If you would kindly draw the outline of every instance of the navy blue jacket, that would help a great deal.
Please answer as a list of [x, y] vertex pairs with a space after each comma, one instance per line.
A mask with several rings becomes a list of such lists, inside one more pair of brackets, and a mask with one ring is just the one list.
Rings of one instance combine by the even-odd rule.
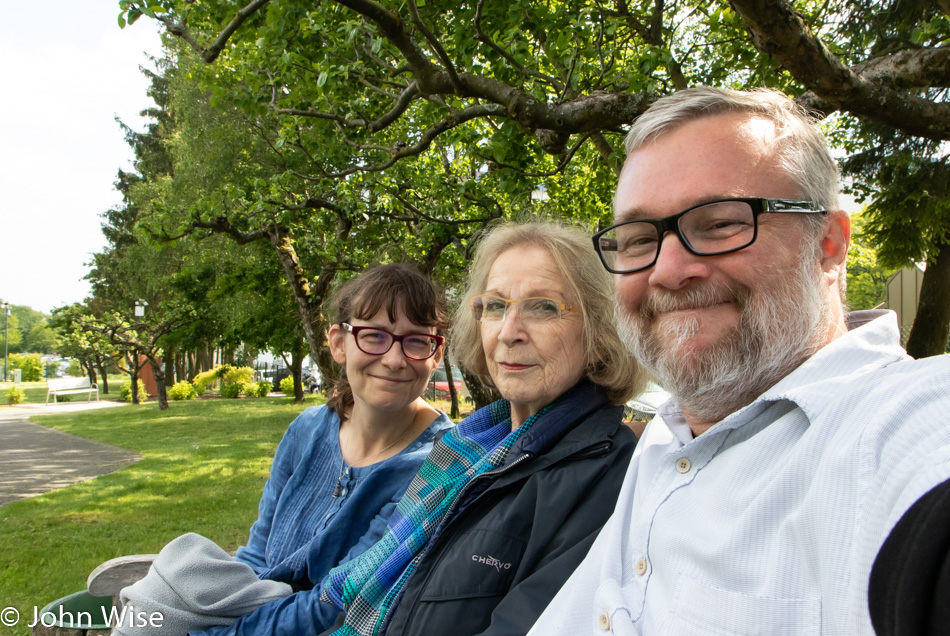
[[525, 634], [586, 554], [599, 531], [612, 512], [637, 440], [621, 421], [623, 407], [608, 405], [604, 390], [584, 380], [557, 405], [511, 449], [507, 465], [473, 480], [443, 521], [405, 585], [381, 632], [393, 635], [440, 634], [463, 636], [474, 634]]

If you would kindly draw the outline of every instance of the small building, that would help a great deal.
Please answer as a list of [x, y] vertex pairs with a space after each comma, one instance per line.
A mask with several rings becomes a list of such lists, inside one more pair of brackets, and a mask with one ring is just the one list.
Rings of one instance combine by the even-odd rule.
[[880, 308], [892, 310], [896, 312], [901, 333], [901, 343], [905, 344], [915, 319], [920, 296], [920, 292], [924, 271], [917, 265], [910, 267], [906, 267], [893, 274], [886, 283], [886, 299]]

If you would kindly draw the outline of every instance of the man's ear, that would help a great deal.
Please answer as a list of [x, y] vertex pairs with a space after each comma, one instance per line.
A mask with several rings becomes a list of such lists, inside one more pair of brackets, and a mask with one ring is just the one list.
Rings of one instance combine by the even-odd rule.
[[827, 212], [829, 216], [825, 232], [821, 239], [820, 247], [822, 271], [828, 274], [834, 273], [835, 279], [842, 270], [845, 264], [851, 236], [851, 226], [849, 214], [841, 209]]
[[328, 344], [333, 360], [339, 364], [346, 365], [345, 340], [346, 332], [341, 328], [339, 324], [334, 324], [328, 329], [327, 336]]

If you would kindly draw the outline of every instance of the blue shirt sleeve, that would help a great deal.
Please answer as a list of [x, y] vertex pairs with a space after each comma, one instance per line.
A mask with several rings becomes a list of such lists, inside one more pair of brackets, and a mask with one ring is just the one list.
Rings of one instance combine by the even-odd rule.
[[189, 632], [189, 636], [244, 636], [264, 634], [277, 635], [319, 634], [332, 626], [340, 610], [333, 605], [319, 601], [319, 588], [311, 590], [301, 591], [281, 600], [265, 604], [252, 613], [244, 615], [231, 625], [214, 627], [206, 631]]

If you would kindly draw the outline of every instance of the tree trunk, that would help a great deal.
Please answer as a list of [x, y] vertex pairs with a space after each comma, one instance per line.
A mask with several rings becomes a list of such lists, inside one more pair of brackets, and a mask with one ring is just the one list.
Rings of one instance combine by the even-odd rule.
[[108, 375], [104, 363], [103, 359], [97, 356], [95, 364], [99, 371], [99, 374], [102, 380], [102, 390], [103, 394], [109, 394]]
[[164, 377], [171, 381], [173, 384], [175, 381], [175, 372], [177, 355], [176, 348], [173, 347], [166, 351], [163, 357], [164, 367]]
[[197, 350], [192, 350], [187, 353], [188, 363], [188, 381], [193, 380], [194, 378], [201, 370], [199, 366], [199, 356]]
[[[277, 253], [277, 257], [294, 297], [300, 317], [300, 322], [310, 350], [310, 357], [314, 360], [320, 359], [320, 350], [327, 348], [324, 343], [327, 327], [320, 304], [324, 298], [316, 297], [310, 288], [310, 282], [304, 272], [287, 228], [279, 226], [268, 229], [267, 236]], [[320, 278], [320, 291], [328, 291], [336, 273], [323, 273]]]
[[476, 409], [481, 408], [501, 398], [499, 393], [495, 389], [485, 386], [478, 377], [468, 372], [463, 368], [460, 371], [472, 397]]
[[945, 242], [938, 245], [935, 252], [929, 256], [921, 285], [920, 297], [914, 322], [906, 346], [907, 353], [917, 359], [945, 353], [950, 333], [950, 243]]
[[140, 404], [138, 392], [138, 374], [139, 368], [137, 359], [138, 357], [138, 351], [128, 355], [129, 361], [131, 387], [130, 385], [131, 392], [132, 404]]
[[306, 355], [305, 351], [295, 349], [291, 354], [291, 369], [293, 377], [294, 387], [294, 400], [296, 404], [304, 401], [304, 393], [302, 385], [302, 366], [303, 360]]
[[87, 363], [87, 368], [89, 381], [93, 384], [97, 384], [97, 377], [95, 365], [91, 361]]
[[167, 393], [165, 383], [165, 372], [161, 360], [152, 354], [146, 356], [154, 376], [156, 383], [158, 404], [160, 410], [168, 410], [169, 408]]
[[213, 369], [213, 351], [210, 343], [198, 351], [198, 365], [200, 369], [199, 373]]
[[446, 342], [443, 360], [443, 365], [445, 370], [451, 402], [450, 414], [450, 418], [457, 421], [460, 417], [459, 399], [458, 394], [455, 388], [452, 367], [449, 358], [448, 344]]

